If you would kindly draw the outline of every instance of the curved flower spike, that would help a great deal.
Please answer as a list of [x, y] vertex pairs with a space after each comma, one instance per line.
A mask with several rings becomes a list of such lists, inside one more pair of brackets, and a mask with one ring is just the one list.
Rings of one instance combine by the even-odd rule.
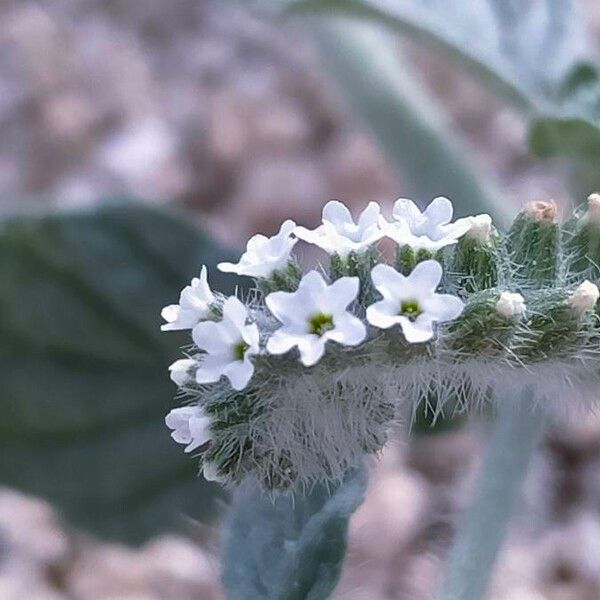
[[337, 254], [345, 256], [352, 252], [359, 252], [365, 250], [380, 239], [383, 235], [379, 226], [380, 206], [375, 202], [370, 202], [360, 215], [356, 223], [346, 205], [336, 200], [332, 200], [325, 205], [322, 215], [322, 224], [313, 231], [301, 226], [296, 227], [295, 232], [298, 238], [322, 248], [329, 254]]
[[233, 273], [258, 278], [268, 278], [274, 272], [285, 268], [289, 260], [291, 252], [298, 240], [291, 237], [297, 225], [291, 220], [286, 220], [281, 226], [278, 234], [269, 238], [261, 234], [254, 235], [247, 243], [246, 251], [241, 257], [238, 263], [223, 262], [218, 264], [219, 271]]
[[395, 202], [393, 210], [393, 221], [389, 222], [380, 216], [380, 225], [384, 234], [392, 239], [401, 246], [407, 245], [414, 249], [421, 249], [434, 252], [446, 246], [453, 244], [470, 229], [472, 222], [472, 217], [459, 219], [452, 223], [453, 209], [451, 201], [443, 197], [438, 197], [433, 200], [422, 213], [413, 201], [406, 199], [400, 199]]
[[267, 343], [267, 351], [272, 354], [283, 354], [295, 347], [299, 349], [301, 362], [306, 366], [311, 366], [317, 363], [324, 353], [326, 342], [331, 340], [343, 345], [353, 346], [362, 342], [366, 335], [366, 327], [359, 319], [347, 311], [347, 307], [356, 299], [359, 289], [359, 279], [355, 277], [343, 277], [328, 286], [319, 273], [313, 270], [303, 277], [296, 292], [275, 292], [268, 295], [265, 301], [268, 308], [283, 326], [272, 334]]
[[211, 438], [210, 427], [211, 419], [198, 404], [193, 406], [187, 406], [171, 410], [165, 419], [166, 425], [172, 430], [171, 437], [178, 443], [187, 445], [184, 451], [188, 453], [208, 442]]
[[404, 276], [388, 265], [378, 264], [371, 270], [371, 277], [376, 288], [382, 295], [384, 299], [368, 307], [366, 312], [367, 320], [374, 326], [386, 329], [399, 324], [407, 341], [411, 343], [425, 342], [433, 338], [433, 323], [439, 321], [448, 321], [456, 318], [463, 312], [464, 304], [458, 297], [446, 294], [436, 294], [435, 291], [441, 279], [442, 267], [437, 261], [427, 260], [418, 264], [408, 276]]
[[240, 300], [232, 296], [225, 301], [223, 307], [223, 319], [219, 322], [208, 321], [198, 324], [193, 330], [192, 334], [193, 340], [197, 347], [207, 353], [198, 357], [198, 368], [196, 372], [196, 382], [200, 384], [217, 382], [223, 375], [228, 378], [233, 388], [239, 390], [246, 387], [254, 372], [254, 366], [250, 358], [259, 352], [259, 331], [256, 324], [246, 325], [247, 316], [247, 309]]
[[207, 269], [204, 265], [201, 270], [200, 278], [193, 278], [190, 286], [186, 286], [181, 292], [179, 304], [175, 304], [167, 306], [162, 309], [161, 316], [168, 322], [160, 327], [162, 331], [191, 329], [201, 321], [205, 319], [209, 316], [211, 306], [215, 299], [214, 295], [210, 289], [207, 279]]

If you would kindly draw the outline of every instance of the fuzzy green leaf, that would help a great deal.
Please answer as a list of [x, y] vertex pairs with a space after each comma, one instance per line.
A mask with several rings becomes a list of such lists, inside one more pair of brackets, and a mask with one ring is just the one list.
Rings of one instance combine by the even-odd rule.
[[260, 598], [264, 600], [323, 600], [328, 598], [338, 581], [345, 553], [349, 518], [363, 500], [367, 478], [365, 468], [348, 475], [341, 485], [328, 489], [322, 485], [317, 485], [304, 495], [281, 495], [274, 499], [265, 494], [254, 482], [246, 481], [235, 494], [229, 522], [225, 531], [223, 581], [230, 600], [246, 600], [250, 598]]
[[[196, 477], [197, 466], [169, 436], [163, 417], [174, 404], [175, 387], [169, 380], [167, 366], [179, 356], [178, 346], [187, 343], [185, 336], [160, 333], [160, 308], [177, 300], [178, 292], [205, 263], [209, 268], [224, 256], [221, 250], [199, 232], [171, 214], [137, 205], [112, 205], [102, 209], [45, 216], [8, 218], [0, 223], [0, 408], [0, 482], [49, 499], [57, 504], [74, 523], [104, 535], [134, 541], [167, 528], [184, 514], [198, 518], [209, 513], [217, 487]], [[222, 291], [232, 290], [235, 281], [211, 269], [211, 284]]]

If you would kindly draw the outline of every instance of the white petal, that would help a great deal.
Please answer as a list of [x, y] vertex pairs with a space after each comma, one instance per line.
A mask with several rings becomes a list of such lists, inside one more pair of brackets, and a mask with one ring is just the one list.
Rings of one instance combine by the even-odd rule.
[[210, 441], [211, 437], [210, 426], [211, 422], [211, 418], [203, 414], [200, 410], [199, 414], [190, 418], [189, 425], [189, 429], [191, 437], [191, 441], [184, 451], [184, 452], [188, 453]]
[[449, 321], [457, 318], [463, 312], [464, 304], [462, 300], [456, 296], [445, 294], [436, 294], [421, 301], [422, 308], [432, 320], [439, 321]]
[[406, 286], [406, 277], [387, 264], [380, 263], [371, 269], [371, 278], [377, 290], [387, 299], [395, 299], [399, 300], [401, 292]]
[[394, 203], [393, 212], [394, 218], [401, 221], [406, 220], [410, 224], [416, 222], [421, 218], [422, 214], [417, 205], [411, 199], [400, 198]]
[[369, 228], [377, 225], [381, 209], [380, 205], [376, 202], [371, 201], [363, 211], [359, 217], [358, 221], [358, 225], [361, 230], [366, 230]]
[[430, 320], [419, 317], [414, 321], [412, 321], [406, 317], [402, 316], [400, 318], [400, 323], [405, 339], [410, 343], [421, 343], [430, 340], [433, 336], [433, 331], [432, 324]]
[[232, 341], [223, 328], [221, 323], [208, 321], [197, 324], [192, 331], [192, 337], [194, 342], [197, 347], [210, 353], [226, 353], [231, 347]]
[[325, 334], [327, 338], [344, 345], [354, 346], [359, 344], [366, 338], [366, 328], [364, 324], [361, 320], [347, 312], [335, 317], [335, 328]]
[[260, 336], [258, 326], [254, 323], [244, 327], [242, 331], [242, 338], [249, 346], [249, 347], [245, 354], [256, 354], [259, 350], [259, 340]]
[[325, 340], [313, 334], [309, 334], [298, 340], [298, 347], [300, 354], [300, 359], [304, 366], [312, 366], [318, 362], [324, 353], [325, 347]]
[[356, 298], [358, 294], [360, 285], [360, 281], [358, 277], [341, 277], [335, 281], [328, 287], [324, 293], [324, 306], [320, 307], [325, 313], [330, 312], [334, 315], [345, 310]]
[[265, 299], [265, 303], [272, 314], [282, 323], [286, 324], [299, 322], [304, 320], [307, 313], [307, 303], [302, 301], [303, 292], [296, 292], [292, 293], [279, 291], [270, 293]]
[[369, 323], [378, 328], [386, 329], [400, 323], [399, 312], [399, 304], [389, 300], [383, 300], [373, 304], [366, 309], [366, 317]]
[[332, 200], [327, 203], [323, 209], [322, 217], [324, 221], [328, 221], [336, 225], [341, 225], [354, 222], [350, 212], [344, 204], [336, 200]]
[[285, 330], [287, 328], [281, 328], [273, 333], [267, 342], [266, 347], [268, 353], [278, 355], [283, 354], [289, 351], [297, 345], [302, 336], [295, 334], [291, 334]]
[[[185, 406], [173, 409], [166, 415], [165, 420], [167, 427], [174, 430], [181, 430], [188, 427], [190, 418], [196, 413], [197, 409], [195, 406]], [[184, 442], [184, 443], [188, 443], [189, 440]]]
[[451, 201], [444, 197], [436, 197], [428, 206], [422, 214], [427, 217], [428, 221], [434, 226], [442, 225], [451, 222], [453, 215], [453, 206]]
[[458, 219], [455, 222], [445, 226], [442, 228], [445, 236], [456, 240], [461, 237], [465, 234], [471, 229], [473, 222], [473, 217], [468, 217], [464, 218]]
[[443, 271], [440, 263], [434, 260], [427, 260], [418, 263], [407, 277], [407, 286], [410, 291], [407, 291], [405, 296], [413, 296], [417, 300], [434, 292], [441, 280]]
[[209, 354], [202, 357], [199, 367], [196, 372], [196, 382], [200, 384], [218, 382], [230, 361], [228, 357], [224, 355], [213, 355]]
[[244, 304], [235, 296], [230, 296], [225, 301], [223, 305], [223, 320], [229, 320], [235, 327], [239, 332], [244, 327], [247, 319], [247, 310]]
[[254, 372], [254, 366], [250, 360], [248, 359], [242, 361], [238, 360], [228, 364], [223, 371], [223, 373], [229, 380], [232, 386], [236, 390], [241, 390], [245, 388], [251, 379]]

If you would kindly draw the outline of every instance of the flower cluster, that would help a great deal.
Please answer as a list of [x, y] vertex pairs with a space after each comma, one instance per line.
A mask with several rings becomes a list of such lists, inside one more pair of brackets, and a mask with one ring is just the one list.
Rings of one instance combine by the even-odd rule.
[[[164, 330], [190, 330], [193, 343], [186, 357], [170, 365], [171, 377], [191, 403], [171, 411], [166, 420], [175, 441], [186, 445], [186, 452], [200, 451], [205, 477], [233, 484], [252, 472], [269, 488], [285, 488], [301, 483], [335, 479], [364, 454], [377, 453], [386, 441], [390, 425], [435, 393], [440, 409], [448, 397], [465, 405], [483, 400], [507, 372], [519, 372], [525, 380], [560, 362], [569, 369], [569, 381], [588, 381], [584, 361], [594, 354], [594, 344], [599, 338], [595, 308], [598, 299], [597, 274], [580, 267], [583, 256], [596, 266], [600, 261], [589, 254], [591, 232], [600, 231], [595, 195], [587, 213], [576, 218], [569, 230], [570, 252], [560, 255], [562, 232], [552, 204], [536, 202], [519, 216], [506, 236], [498, 234], [488, 214], [454, 220], [451, 201], [436, 197], [423, 212], [411, 200], [398, 199], [389, 222], [376, 202], [369, 203], [356, 220], [345, 205], [335, 200], [324, 205], [321, 224], [312, 231], [287, 219], [274, 237], [255, 235], [237, 263], [219, 263], [219, 270], [255, 278], [256, 291], [244, 302], [236, 296], [226, 297], [210, 289], [206, 267], [181, 293], [179, 304], [163, 308]], [[330, 270], [301, 271], [292, 254], [298, 240], [318, 246], [330, 256]], [[377, 243], [386, 236], [396, 243], [396, 259], [391, 265], [383, 262]], [[546, 386], [556, 384], [556, 376], [546, 376]], [[562, 283], [558, 274], [569, 273]]]

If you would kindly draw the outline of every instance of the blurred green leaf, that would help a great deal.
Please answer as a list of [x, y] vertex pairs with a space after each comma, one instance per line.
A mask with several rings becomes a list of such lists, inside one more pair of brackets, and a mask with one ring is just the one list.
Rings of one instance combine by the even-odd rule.
[[366, 468], [361, 468], [348, 475], [345, 481], [337, 487], [315, 486], [309, 492], [293, 497], [287, 494], [273, 498], [265, 494], [254, 482], [248, 481], [236, 491], [229, 522], [225, 531], [223, 566], [223, 580], [229, 600], [261, 599], [266, 600], [323, 600], [328, 598], [338, 581], [346, 549], [348, 522], [351, 515], [363, 501], [367, 480]]
[[428, 203], [434, 196], [445, 195], [452, 199], [458, 214], [462, 216], [485, 211], [492, 213], [500, 220], [507, 220], [512, 213], [510, 206], [501, 200], [489, 183], [475, 176], [466, 159], [468, 152], [450, 133], [441, 114], [425, 91], [411, 75], [408, 66], [401, 64], [394, 42], [373, 26], [343, 19], [327, 19], [315, 25], [324, 60], [343, 90], [347, 99], [377, 136], [393, 166], [398, 170], [404, 191], [423, 203]]
[[[201, 518], [210, 512], [217, 487], [196, 477], [197, 465], [171, 439], [163, 417], [174, 404], [175, 387], [168, 378], [167, 366], [179, 356], [178, 346], [187, 343], [185, 336], [160, 333], [160, 308], [177, 300], [178, 292], [205, 263], [209, 268], [224, 256], [222, 250], [182, 219], [158, 210], [137, 205], [113, 206], [90, 211], [5, 219], [0, 224], [0, 434], [0, 483], [45, 497], [60, 506], [74, 523], [106, 536], [135, 541], [172, 526], [183, 514]], [[211, 282], [217, 290], [232, 290], [235, 281], [211, 269]]]
[[366, 18], [380, 23], [408, 37], [466, 68], [481, 82], [523, 108], [543, 107], [546, 103], [546, 92], [581, 58], [583, 51], [583, 24], [572, 0], [547, 0], [525, 4], [516, 0], [481, 0], [477, 2], [466, 2], [462, 0], [283, 0], [282, 5], [297, 13], [319, 13], [323, 15], [343, 15]]

